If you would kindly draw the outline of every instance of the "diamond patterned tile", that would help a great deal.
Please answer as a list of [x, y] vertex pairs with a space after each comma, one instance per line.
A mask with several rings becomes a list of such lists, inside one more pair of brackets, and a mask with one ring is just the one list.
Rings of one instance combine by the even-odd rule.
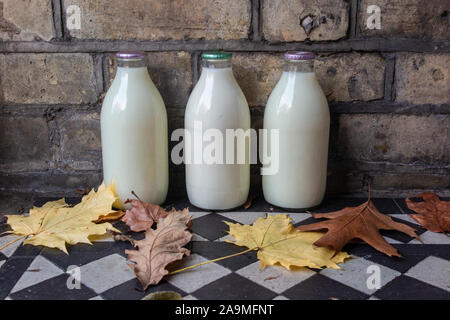
[[[219, 214], [227, 218], [235, 221], [241, 224], [253, 224], [258, 217], [266, 217], [266, 215], [273, 215], [280, 214], [280, 212], [274, 213], [276, 212], [271, 212], [267, 213], [263, 212], [222, 212], [217, 214]], [[283, 212], [283, 214], [288, 214], [291, 219], [293, 224], [298, 223], [311, 217], [311, 215], [307, 213], [293, 213]]]
[[383, 300], [450, 300], [450, 293], [437, 287], [428, 284], [405, 275], [402, 275], [389, 283], [385, 286], [378, 290], [375, 296]]
[[134, 274], [130, 267], [127, 264], [127, 260], [119, 254], [113, 254], [94, 261], [80, 267], [81, 275], [81, 282], [85, 285], [92, 289], [97, 293], [101, 293], [124, 282], [135, 278]]
[[41, 282], [57, 276], [64, 273], [62, 270], [46, 259], [41, 256], [37, 256], [29, 266], [22, 276], [11, 291], [13, 293], [34, 285]]
[[224, 300], [267, 300], [272, 299], [278, 295], [274, 292], [258, 285], [256, 283], [234, 273], [232, 273], [200, 288], [191, 294], [195, 297], [201, 300], [209, 300], [218, 298]]
[[76, 287], [70, 290], [67, 284], [71, 282], [71, 278], [67, 274], [63, 274], [44, 281], [32, 286], [11, 294], [11, 298], [14, 300], [84, 300], [92, 298], [98, 295], [94, 291], [82, 284], [78, 290]]
[[406, 272], [406, 275], [450, 292], [450, 262], [446, 260], [433, 256], [429, 256]]
[[279, 294], [285, 291], [289, 288], [303, 281], [317, 273], [306, 268], [301, 268], [289, 271], [280, 266], [269, 266], [260, 271], [260, 262], [258, 261], [239, 270], [236, 273], [258, 284]]
[[[191, 249], [194, 253], [198, 254], [207, 259], [211, 260], [234, 254], [244, 251], [247, 248], [240, 247], [229, 243], [219, 242], [215, 242], [211, 243], [207, 242], [201, 242], [197, 243], [194, 243]], [[242, 268], [256, 261], [257, 261], [256, 252], [247, 252], [249, 253], [242, 254], [229, 259], [226, 259], [214, 262], [224, 267], [234, 271]]]
[[130, 243], [120, 241], [109, 242], [94, 242], [93, 245], [79, 244], [68, 248], [69, 256], [56, 249], [44, 248], [40, 254], [64, 270], [67, 270], [68, 266], [75, 265], [81, 266], [97, 260], [115, 253], [126, 257], [125, 250], [134, 248]]
[[328, 277], [367, 294], [369, 295], [374, 293], [377, 289], [370, 289], [367, 283], [372, 273], [368, 267], [374, 266], [380, 269], [381, 284], [382, 286], [391, 281], [402, 273], [381, 265], [375, 264], [371, 261], [361, 258], [356, 258], [348, 261], [345, 264], [341, 265], [342, 269], [341, 270], [331, 269], [325, 269], [320, 272], [320, 274]]
[[[187, 293], [191, 293], [208, 284], [230, 273], [231, 271], [216, 263], [209, 263], [199, 267], [166, 277], [166, 280], [171, 284]], [[194, 253], [180, 261], [175, 262], [171, 267], [172, 271], [208, 261], [203, 257]]]
[[[1, 251], [0, 252], [3, 255], [7, 257], [11, 257], [18, 247], [22, 244], [23, 240], [20, 240], [8, 246]], [[20, 237], [13, 235], [6, 235], [8, 236], [4, 236], [0, 237], [0, 247], [2, 247], [11, 242], [19, 238], [21, 238]]]
[[206, 215], [199, 218], [195, 219], [192, 227], [192, 231], [197, 234], [209, 240], [213, 241], [217, 239], [226, 235], [227, 226], [223, 221], [227, 221], [235, 223], [236, 221], [227, 218], [221, 215], [214, 213]]
[[0, 269], [0, 300], [1, 300], [7, 297], [12, 289], [16, 283], [22, 276], [34, 259], [30, 257], [14, 257], [7, 260], [3, 264]]
[[[447, 236], [441, 233], [437, 233], [429, 231], [427, 231], [420, 235], [420, 237], [424, 244], [446, 244], [450, 245], [450, 237]], [[415, 239], [413, 239], [407, 243], [412, 244], [422, 244], [419, 240]]]
[[151, 293], [159, 291], [173, 291], [178, 293], [183, 296], [187, 294], [180, 289], [172, 285], [165, 280], [164, 280], [157, 285], [150, 286], [146, 291], [142, 291], [142, 286], [136, 278], [129, 280], [102, 293], [101, 295], [104, 299], [111, 300], [139, 300]]
[[283, 296], [293, 300], [327, 300], [334, 299], [345, 300], [358, 300], [365, 299], [369, 296], [346, 285], [319, 274], [316, 274], [311, 277], [294, 286], [283, 293]]
[[[342, 265], [342, 270], [333, 270], [289, 272], [277, 266], [260, 270], [255, 251], [201, 266], [166, 278], [160, 284], [149, 287], [144, 293], [140, 284], [126, 263], [125, 249], [132, 248], [131, 244], [106, 238], [98, 239], [92, 246], [81, 244], [68, 247], [69, 256], [57, 250], [20, 244], [10, 248], [7, 254], [0, 253], [0, 299], [97, 299], [136, 300], [156, 291], [176, 291], [187, 299], [390, 299], [449, 299], [448, 282], [449, 277], [450, 245], [447, 237], [427, 231], [411, 220], [395, 199], [374, 199], [375, 203], [381, 212], [391, 214], [395, 220], [410, 225], [418, 230], [426, 244], [421, 244], [396, 232], [382, 232], [386, 239], [403, 254], [404, 258], [389, 257], [361, 242], [355, 241], [345, 246], [346, 252], [358, 257]], [[262, 199], [256, 199], [248, 210], [238, 209], [234, 212], [213, 213], [196, 209], [182, 201], [172, 204], [179, 209], [189, 206], [192, 210], [194, 239], [186, 247], [191, 250], [191, 256], [169, 266], [169, 270], [175, 270], [182, 267], [242, 252], [246, 249], [223, 241], [233, 238], [226, 234], [227, 227], [223, 221], [251, 224], [257, 217], [278, 213], [287, 213], [292, 217], [296, 226], [319, 221], [304, 213], [290, 212], [273, 207]], [[312, 212], [328, 212], [363, 203], [367, 199], [359, 198], [333, 199], [329, 198]], [[366, 283], [368, 277], [367, 268], [371, 265], [379, 265], [381, 274], [381, 290], [368, 290]], [[68, 285], [73, 284], [74, 279], [67, 274], [67, 269], [76, 266], [81, 272], [81, 289], [69, 289]], [[122, 223], [115, 223], [117, 227], [137, 239], [142, 239], [145, 234], [132, 232]]]

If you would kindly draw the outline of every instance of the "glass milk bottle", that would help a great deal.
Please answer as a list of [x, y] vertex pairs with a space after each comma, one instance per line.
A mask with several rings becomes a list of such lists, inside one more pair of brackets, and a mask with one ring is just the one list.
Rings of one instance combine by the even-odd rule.
[[[283, 208], [296, 209], [310, 208], [320, 204], [324, 197], [326, 185], [330, 116], [327, 100], [317, 80], [314, 70], [314, 54], [310, 52], [287, 52], [284, 56], [286, 61], [282, 76], [269, 97], [264, 115], [264, 129], [269, 130], [268, 137], [271, 129], [279, 129], [279, 167], [278, 172], [272, 175], [263, 175], [262, 180], [264, 197], [269, 203]], [[266, 153], [271, 154], [277, 141], [268, 141]]]
[[[185, 152], [184, 157], [186, 172], [186, 184], [188, 196], [191, 203], [200, 208], [214, 210], [224, 210], [238, 207], [244, 204], [248, 196], [250, 181], [249, 148], [249, 139], [240, 144], [230, 138], [227, 142], [236, 143], [227, 149], [226, 132], [238, 132], [233, 129], [240, 129], [241, 133], [250, 129], [250, 113], [248, 105], [243, 93], [234, 77], [231, 64], [231, 53], [221, 52], [202, 53], [203, 64], [200, 78], [189, 98], [185, 115], [185, 124], [186, 134], [192, 138], [185, 140]], [[244, 155], [244, 162], [237, 159], [240, 152]], [[199, 140], [203, 135], [204, 140], [199, 148]], [[211, 147], [213, 140], [215, 144], [215, 150]]]
[[160, 94], [151, 80], [147, 68], [147, 53], [135, 52], [120, 52], [116, 54], [118, 68], [113, 82], [105, 97], [101, 112], [101, 132], [104, 180], [107, 185], [114, 181], [121, 203], [134, 196], [130, 192], [134, 191], [142, 201], [158, 204], [165, 202], [168, 188], [168, 156], [167, 115], [164, 103]]

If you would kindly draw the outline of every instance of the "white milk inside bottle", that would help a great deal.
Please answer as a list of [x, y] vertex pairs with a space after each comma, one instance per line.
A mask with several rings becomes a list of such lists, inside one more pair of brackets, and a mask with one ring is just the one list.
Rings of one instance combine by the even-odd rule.
[[[264, 128], [269, 130], [274, 129], [279, 129], [279, 169], [277, 174], [262, 176], [264, 198], [270, 203], [280, 207], [294, 209], [310, 208], [320, 204], [324, 197], [326, 185], [330, 116], [327, 100], [317, 80], [314, 70], [314, 54], [309, 52], [287, 52], [285, 56], [286, 64], [282, 76], [269, 97], [264, 115]], [[273, 143], [278, 143], [269, 139], [267, 146], [269, 155], [273, 149]]]
[[129, 198], [133, 198], [132, 191], [143, 201], [158, 204], [164, 202], [167, 194], [168, 186], [168, 149], [167, 126], [167, 115], [164, 103], [160, 94], [151, 80], [147, 68], [147, 54], [139, 52], [122, 53], [116, 53], [118, 67], [116, 75], [112, 84], [105, 97], [101, 112], [101, 132], [104, 180], [107, 185], [114, 181], [117, 193], [122, 203]]
[[[239, 142], [235, 138], [227, 140], [235, 143], [231, 151], [226, 146], [226, 129], [241, 129], [240, 133], [249, 132], [250, 126], [250, 114], [247, 102], [241, 90], [234, 77], [231, 66], [231, 54], [223, 52], [203, 53], [203, 65], [200, 79], [191, 93], [187, 106], [185, 116], [185, 124], [186, 134], [191, 137], [190, 141], [185, 136], [185, 151], [184, 158], [186, 170], [186, 184], [188, 196], [191, 203], [200, 208], [214, 210], [224, 210], [234, 208], [244, 204], [248, 196], [250, 181], [249, 148], [249, 139]], [[246, 161], [238, 161], [238, 155], [241, 151]], [[199, 139], [204, 138], [201, 146], [198, 145]]]

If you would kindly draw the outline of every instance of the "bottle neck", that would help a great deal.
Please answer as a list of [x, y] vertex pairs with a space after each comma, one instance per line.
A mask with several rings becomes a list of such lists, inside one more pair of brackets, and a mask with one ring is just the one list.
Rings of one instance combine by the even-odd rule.
[[231, 69], [232, 65], [231, 59], [215, 60], [210, 60], [204, 59], [202, 62], [202, 67], [208, 69]]
[[314, 71], [314, 59], [310, 59], [312, 60], [286, 60], [285, 63], [284, 68], [284, 72], [292, 72], [309, 73], [313, 73]]
[[148, 63], [147, 59], [117, 59], [117, 68], [116, 79], [120, 79], [132, 77], [135, 78], [145, 78], [149, 77], [149, 75], [147, 67]]

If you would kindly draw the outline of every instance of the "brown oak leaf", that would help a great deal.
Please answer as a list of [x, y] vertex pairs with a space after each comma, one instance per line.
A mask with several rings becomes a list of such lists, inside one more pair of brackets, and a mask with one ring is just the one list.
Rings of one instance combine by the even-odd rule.
[[133, 245], [139, 249], [135, 250], [125, 250], [129, 260], [135, 263], [130, 265], [145, 291], [149, 285], [158, 284], [164, 276], [168, 274], [166, 267], [168, 264], [181, 259], [185, 255], [189, 255], [190, 251], [182, 246], [190, 242], [192, 235], [188, 230], [188, 226], [190, 221], [189, 211], [187, 208], [181, 211], [172, 212], [164, 218], [160, 218], [155, 229], [150, 228], [146, 231], [144, 240], [133, 241]]
[[361, 239], [379, 251], [391, 256], [403, 257], [403, 256], [380, 235], [379, 230], [396, 230], [407, 234], [421, 241], [414, 229], [404, 224], [396, 222], [387, 215], [380, 213], [371, 200], [369, 195], [368, 201], [356, 207], [347, 207], [341, 210], [329, 213], [323, 213], [311, 214], [315, 218], [325, 218], [329, 220], [319, 222], [307, 225], [300, 226], [295, 229], [302, 231], [309, 231], [328, 230], [325, 235], [315, 242], [314, 244], [321, 247], [326, 246], [332, 247], [336, 253], [341, 251], [346, 244], [353, 239]]
[[138, 199], [128, 199], [124, 204], [130, 204], [132, 208], [126, 211], [124, 217], [123, 215], [122, 221], [128, 225], [132, 231], [138, 232], [146, 230], [152, 226], [156, 222], [161, 218], [165, 217], [169, 214], [166, 210], [158, 205], [153, 204], [144, 202]]
[[426, 192], [415, 196], [413, 198], [420, 197], [425, 201], [421, 202], [413, 202], [408, 197], [405, 201], [409, 209], [419, 213], [417, 214], [408, 215], [419, 223], [425, 228], [433, 232], [442, 233], [450, 232], [450, 202], [440, 200], [438, 195], [430, 192]]

